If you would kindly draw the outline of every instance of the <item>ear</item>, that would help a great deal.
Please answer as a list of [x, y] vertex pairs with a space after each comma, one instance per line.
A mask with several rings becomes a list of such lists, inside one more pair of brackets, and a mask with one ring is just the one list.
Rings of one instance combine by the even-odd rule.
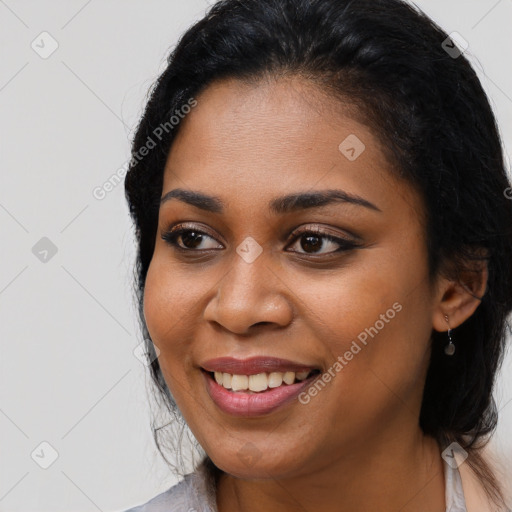
[[[484, 259], [470, 262], [467, 269], [459, 273], [457, 278], [451, 279], [444, 277], [440, 277], [439, 279], [433, 312], [433, 327], [436, 331], [443, 332], [447, 331], [449, 327], [453, 329], [463, 323], [472, 315], [479, 305], [487, 289], [488, 275], [488, 270], [487, 259]], [[449, 317], [447, 322], [445, 316]]]

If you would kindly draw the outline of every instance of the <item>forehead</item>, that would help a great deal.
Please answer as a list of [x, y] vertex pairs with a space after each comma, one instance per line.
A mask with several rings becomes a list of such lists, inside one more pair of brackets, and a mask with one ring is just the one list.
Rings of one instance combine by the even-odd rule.
[[[383, 207], [393, 202], [402, 187], [405, 198], [409, 192], [405, 183], [397, 181], [394, 177], [379, 140], [366, 126], [356, 120], [354, 108], [328, 95], [313, 84], [297, 77], [248, 83], [230, 79], [213, 83], [196, 98], [197, 104], [181, 123], [167, 160], [162, 195], [175, 188], [198, 190], [227, 198], [229, 203], [261, 202], [261, 206], [269, 203], [270, 198], [298, 191], [339, 188]], [[408, 203], [415, 202], [409, 196]]]
[[[251, 157], [268, 160], [273, 159], [277, 165], [284, 161], [299, 161], [313, 153], [317, 158], [322, 151], [336, 149], [344, 133], [348, 135], [354, 131], [365, 132], [363, 136], [370, 145], [374, 144], [373, 137], [364, 126], [352, 119], [349, 114], [354, 113], [354, 108], [329, 96], [311, 83], [299, 78], [264, 79], [248, 83], [233, 79], [218, 81], [210, 85], [196, 98], [198, 104], [182, 122], [172, 148], [170, 158], [178, 161], [184, 153], [183, 149], [188, 150], [185, 159], [206, 157], [212, 159], [237, 158], [249, 165]], [[200, 152], [194, 151], [188, 142], [193, 141]]]

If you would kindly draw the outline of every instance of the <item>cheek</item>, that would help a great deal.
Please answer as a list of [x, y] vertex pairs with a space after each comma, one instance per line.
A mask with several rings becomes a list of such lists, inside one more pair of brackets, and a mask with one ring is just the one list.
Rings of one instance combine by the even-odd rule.
[[186, 364], [190, 357], [189, 346], [185, 330], [187, 323], [187, 299], [179, 291], [180, 282], [170, 270], [160, 263], [158, 259], [154, 259], [150, 264], [145, 284], [143, 307], [147, 328], [153, 342], [160, 351], [158, 359], [161, 371], [167, 385], [180, 410], [183, 406], [182, 397], [191, 394], [190, 383], [187, 372], [191, 365]]
[[[182, 283], [175, 273], [170, 271], [155, 258], [150, 264], [145, 284], [143, 308], [147, 327], [153, 343], [161, 350], [159, 359], [162, 370], [168, 369], [170, 371], [169, 363], [177, 360], [181, 361], [187, 357], [187, 326], [193, 324], [191, 319], [194, 313], [191, 307], [190, 299], [181, 291]], [[176, 363], [176, 367], [181, 366]]]
[[152, 262], [149, 267], [145, 283], [143, 307], [147, 327], [153, 341], [161, 350], [162, 341], [164, 338], [163, 334], [169, 325], [170, 297], [168, 285], [165, 278], [165, 274], [161, 273], [158, 268], [158, 264]]
[[338, 277], [319, 280], [303, 280], [295, 292], [306, 306], [304, 313], [314, 324], [315, 339], [321, 340], [334, 363], [340, 357], [344, 358], [336, 374], [343, 377], [335, 379], [340, 388], [355, 390], [360, 402], [369, 405], [375, 402], [375, 398], [386, 401], [395, 392], [400, 396], [412, 396], [420, 386], [425, 367], [428, 363], [431, 314], [426, 263], [421, 252], [409, 249], [378, 257], [375, 251], [349, 272], [339, 273]]
[[189, 293], [192, 287], [187, 285], [187, 280], [182, 278], [179, 271], [166, 263], [164, 259], [156, 253], [149, 267], [145, 283], [144, 298], [144, 314], [148, 328], [154, 342], [165, 346], [164, 342], [179, 337], [181, 331], [189, 325], [194, 314], [194, 303], [195, 295]]
[[[363, 342], [368, 335], [367, 330], [377, 322], [379, 332], [389, 331], [389, 326], [400, 322], [399, 305], [393, 308], [393, 304], [400, 301], [406, 286], [394, 273], [392, 269], [384, 265], [380, 258], [376, 263], [372, 262], [320, 279], [306, 279], [298, 280], [294, 290], [296, 296], [300, 298], [297, 304], [302, 304], [304, 317], [314, 324], [314, 337], [328, 344], [334, 356], [340, 355], [350, 348], [351, 342], [359, 338]], [[384, 321], [380, 318], [384, 314]]]
[[203, 273], [196, 272], [192, 277], [189, 269], [171, 263], [163, 252], [157, 249], [149, 267], [145, 283], [143, 308], [147, 327], [152, 340], [160, 351], [159, 362], [164, 378], [176, 401], [180, 403], [182, 395], [190, 394], [193, 380], [198, 378], [194, 357], [197, 350], [195, 341], [198, 337], [198, 327], [203, 317], [205, 300], [214, 283]]

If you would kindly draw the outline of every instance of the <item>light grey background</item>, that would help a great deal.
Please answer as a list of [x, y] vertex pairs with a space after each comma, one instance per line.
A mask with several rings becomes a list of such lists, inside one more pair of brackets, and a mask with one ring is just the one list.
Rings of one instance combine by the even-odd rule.
[[[56, 0], [47, 2], [0, 0], [0, 215], [1, 239], [0, 300], [0, 511], [116, 511], [145, 501], [176, 482], [153, 448], [146, 394], [146, 367], [131, 353], [141, 340], [131, 294], [131, 269], [134, 258], [133, 236], [124, 199], [122, 182], [99, 201], [92, 192], [119, 170], [129, 157], [129, 141], [142, 110], [148, 88], [165, 66], [165, 57], [181, 33], [194, 21], [200, 18], [210, 3], [206, 0], [155, 0], [150, 2], [121, 0]], [[511, 30], [512, 0], [430, 0], [417, 3], [449, 33], [457, 30], [469, 43], [469, 52], [495, 108], [508, 154], [511, 150], [512, 118]], [[512, 482], [512, 358], [508, 355], [496, 394], [501, 413], [500, 425], [492, 446]], [[51, 462], [52, 448], [40, 444], [47, 441], [59, 456], [47, 470], [39, 466]], [[57, 254], [46, 253], [48, 241], [38, 242], [45, 236], [56, 246]], [[59, 48], [45, 59], [39, 55], [52, 49], [52, 44]]]

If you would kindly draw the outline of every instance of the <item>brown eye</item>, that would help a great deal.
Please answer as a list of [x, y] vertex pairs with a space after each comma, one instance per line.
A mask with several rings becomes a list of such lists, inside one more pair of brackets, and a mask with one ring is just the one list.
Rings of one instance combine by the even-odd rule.
[[203, 235], [201, 233], [192, 231], [184, 231], [178, 235], [176, 239], [177, 240], [181, 239], [185, 248], [190, 249], [196, 249], [201, 243], [203, 239]]
[[[301, 250], [305, 252], [295, 250], [291, 252], [297, 252], [300, 254], [310, 254], [315, 255], [330, 254], [338, 252], [347, 251], [358, 247], [358, 244], [350, 240], [328, 234], [319, 230], [309, 230], [296, 234], [294, 238], [297, 242], [293, 245], [299, 245]], [[328, 249], [321, 252], [319, 252], [323, 249]], [[329, 250], [329, 248], [334, 248], [334, 250]]]
[[[216, 240], [206, 233], [197, 229], [178, 227], [170, 230], [162, 235], [162, 239], [172, 246], [180, 250], [187, 251], [196, 251], [222, 248]], [[215, 242], [213, 246], [207, 247], [201, 246], [201, 244], [208, 242], [209, 239]]]
[[321, 249], [324, 243], [321, 236], [313, 235], [306, 235], [308, 236], [301, 235], [301, 241], [300, 245], [302, 249], [303, 249], [307, 252], [316, 252]]

